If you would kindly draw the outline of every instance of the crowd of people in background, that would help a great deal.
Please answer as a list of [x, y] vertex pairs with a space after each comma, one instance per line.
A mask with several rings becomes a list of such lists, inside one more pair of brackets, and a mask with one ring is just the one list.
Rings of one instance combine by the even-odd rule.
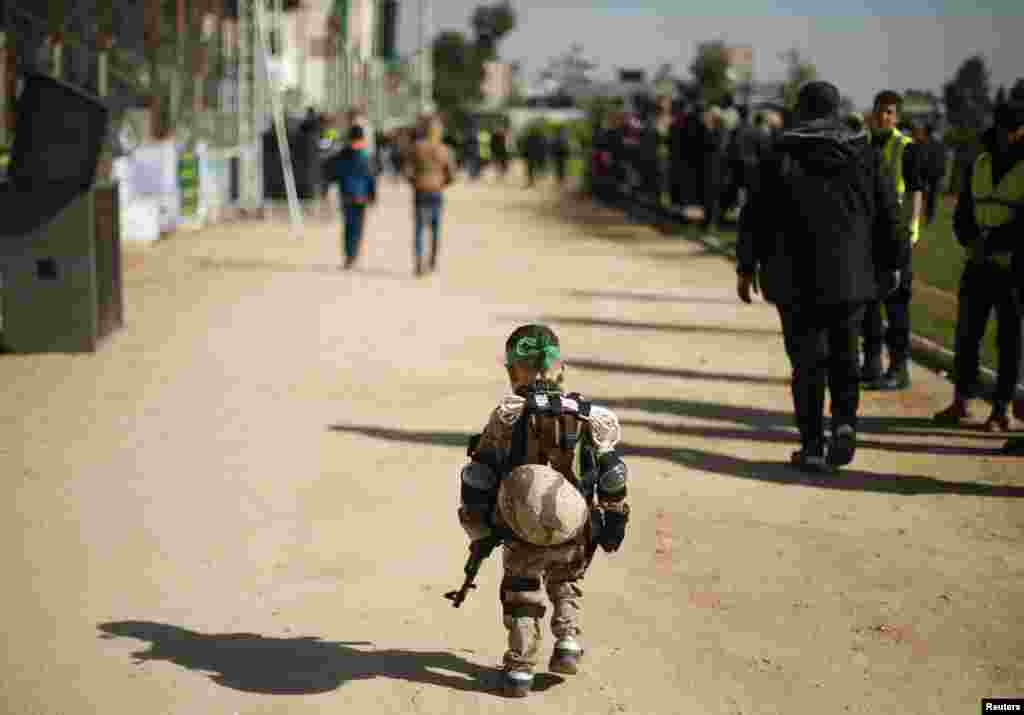
[[[629, 110], [614, 105], [592, 129], [588, 170], [590, 191], [599, 199], [619, 200], [623, 197], [680, 210], [710, 242], [726, 224], [740, 224], [743, 212], [765, 188], [764, 181], [779, 183], [768, 170], [806, 130], [806, 119], [777, 107], [722, 107], [660, 97]], [[998, 322], [999, 378], [991, 414], [982, 426], [992, 432], [1011, 430], [1010, 414], [1024, 421], [1024, 401], [1013, 399], [1022, 370], [1022, 295], [1024, 287], [1024, 163], [1024, 81], [998, 111], [980, 152], [996, 167], [979, 182], [975, 158], [964, 162], [955, 220], [956, 238], [969, 250], [960, 288], [953, 403], [934, 417], [937, 423], [956, 427], [972, 417], [967, 402], [978, 394], [979, 347], [992, 311]], [[866, 143], [894, 190], [900, 241], [906, 241], [906, 251], [889, 251], [902, 262], [877, 269], [870, 290], [857, 288], [857, 310], [842, 312], [857, 340], [856, 380], [862, 389], [903, 390], [910, 388], [911, 301], [913, 293], [913, 256], [922, 228], [933, 224], [949, 177], [948, 151], [931, 124], [903, 120], [903, 98], [895, 91], [882, 91], [876, 96], [870, 114], [828, 115], [838, 123], [828, 138], [840, 130]], [[525, 131], [514, 137], [507, 123], [443, 126], [438, 117], [422, 116], [415, 126], [376, 131], [357, 108], [344, 117], [348, 126], [360, 128], [357, 148], [367, 154], [366, 172], [409, 181], [414, 185], [414, 273], [419, 276], [437, 269], [443, 192], [461, 169], [470, 182], [478, 180], [489, 166], [500, 181], [506, 177], [512, 155], [523, 158], [526, 188], [550, 172], [560, 184], [567, 180], [569, 160], [582, 148], [565, 125], [553, 131]], [[362, 208], [352, 208], [352, 196], [343, 192], [346, 231], [362, 231]], [[808, 316], [784, 313], [792, 356], [799, 353], [791, 336]], [[331, 129], [311, 111], [306, 121], [310, 130], [329, 133]], [[361, 237], [347, 242], [346, 268], [355, 262]], [[835, 288], [858, 269], [841, 260]], [[1007, 451], [1024, 453], [1024, 438], [1009, 441]], [[429, 259], [424, 256], [423, 232], [432, 230]], [[821, 444], [811, 444], [806, 453], [816, 459]], [[337, 172], [321, 180], [340, 182]], [[824, 267], [802, 268], [820, 274]], [[1002, 213], [988, 207], [993, 200]]]
[[[760, 184], [780, 181], [770, 168], [808, 132], [808, 117], [771, 108], [720, 107], [662, 97], [628, 111], [622, 106], [611, 109], [594, 132], [591, 158], [592, 191], [600, 198], [641, 202], [682, 210], [682, 215], [697, 225], [704, 239], [717, 243], [716, 232], [728, 223], [740, 222], [744, 207], [767, 188]], [[998, 378], [990, 415], [981, 425], [988, 432], [1010, 431], [1012, 414], [1024, 422], [1024, 400], [1014, 398], [1021, 375], [1024, 278], [1024, 84], [1022, 80], [997, 112], [976, 154], [958, 159], [951, 186], [959, 187], [953, 231], [968, 253], [958, 296], [954, 403], [934, 416], [938, 425], [959, 426], [972, 418], [967, 402], [979, 394], [979, 350], [991, 312], [995, 312], [998, 328]], [[867, 117], [854, 112], [841, 117], [838, 103], [816, 120], [840, 122], [842, 131], [864, 137], [894, 188], [901, 239], [907, 241], [901, 264], [880, 269], [870, 292], [852, 291], [859, 310], [815, 312], [816, 317], [785, 310], [782, 323], [794, 364], [794, 386], [813, 384], [797, 402], [798, 414], [813, 413], [826, 366], [829, 352], [801, 351], [793, 335], [815, 335], [815, 346], [827, 339], [810, 328], [822, 314], [847, 318], [857, 342], [856, 376], [861, 389], [904, 390], [910, 387], [911, 298], [913, 293], [913, 256], [924, 226], [932, 225], [950, 173], [947, 147], [937, 139], [934, 125], [902, 118], [903, 98], [895, 91], [879, 92]], [[824, 444], [813, 427], [814, 436], [794, 458], [802, 464], [825, 464]], [[836, 279], [850, 283], [857, 268], [841, 260]], [[1006, 453], [1024, 454], [1024, 438], [1013, 438], [1003, 447]], [[820, 276], [825, 268], [804, 263], [799, 270]], [[852, 397], [832, 394], [834, 404], [855, 403]], [[831, 354], [853, 348], [841, 341], [833, 344]], [[850, 451], [846, 444], [836, 450], [840, 463]], [[976, 175], [980, 161], [986, 173], [980, 182]], [[835, 245], [823, 232], [816, 240]], [[889, 354], [888, 367], [882, 365], [883, 350]], [[837, 123], [829, 139], [841, 129]], [[875, 235], [885, 231], [876, 224]]]

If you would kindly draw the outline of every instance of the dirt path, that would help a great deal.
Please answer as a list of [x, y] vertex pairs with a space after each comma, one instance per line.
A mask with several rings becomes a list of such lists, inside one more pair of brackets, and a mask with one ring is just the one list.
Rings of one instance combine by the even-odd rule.
[[[240, 223], [175, 237], [127, 258], [127, 326], [93, 356], [0, 356], [0, 469], [6, 490], [0, 521], [7, 615], [0, 712], [26, 714], [491, 713], [916, 713], [974, 713], [983, 696], [1024, 696], [1024, 472], [1021, 461], [992, 454], [1002, 437], [932, 428], [925, 419], [949, 397], [949, 385], [918, 367], [912, 393], [864, 396], [863, 446], [853, 467], [837, 477], [807, 479], [785, 466], [793, 441], [785, 361], [775, 313], [767, 306], [742, 307], [733, 299], [733, 266], [693, 246], [552, 192], [484, 184], [454, 188], [449, 197], [441, 273], [419, 281], [412, 278], [407, 189], [386, 183], [370, 224], [365, 257], [356, 273], [338, 273], [338, 224], [309, 224], [301, 241], [290, 241], [284, 222]], [[465, 442], [504, 392], [500, 345], [515, 325], [534, 318], [555, 324], [570, 362], [569, 386], [617, 410], [624, 426], [635, 514], [623, 552], [597, 558], [585, 582], [586, 672], [570, 680], [545, 675], [528, 703], [497, 697], [492, 673], [505, 645], [497, 600], [498, 560], [486, 564], [478, 591], [456, 612], [441, 595], [459, 583], [466, 542], [453, 514]]]

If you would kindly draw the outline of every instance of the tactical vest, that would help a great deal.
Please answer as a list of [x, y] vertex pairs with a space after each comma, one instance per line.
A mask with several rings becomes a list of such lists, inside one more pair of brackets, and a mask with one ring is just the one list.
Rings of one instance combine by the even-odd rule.
[[564, 394], [527, 389], [524, 395], [526, 402], [521, 416], [515, 425], [508, 456], [507, 470], [526, 464], [546, 464], [557, 470], [579, 489], [588, 503], [592, 502], [596, 472], [596, 461], [591, 448], [581, 440], [581, 431], [585, 417], [589, 416], [591, 404], [578, 393]]
[[[975, 160], [971, 189], [975, 204], [974, 218], [982, 234], [976, 245], [975, 256], [980, 257], [984, 256], [984, 236], [986, 229], [993, 229], [1006, 224], [1013, 220], [1015, 210], [1024, 209], [1024, 161], [1018, 161], [1001, 179], [997, 185], [994, 183], [992, 155], [986, 151]], [[987, 256], [989, 260], [1009, 269], [1013, 252], [1008, 251]]]
[[901, 133], [898, 129], [894, 129], [891, 135], [884, 145], [882, 153], [884, 165], [891, 173], [895, 181], [897, 195], [901, 206], [901, 215], [906, 223], [910, 225], [912, 243], [916, 243], [919, 238], [919, 219], [913, 219], [913, 202], [905, 202], [906, 184], [903, 172], [903, 160], [905, 147], [914, 142], [911, 138]]

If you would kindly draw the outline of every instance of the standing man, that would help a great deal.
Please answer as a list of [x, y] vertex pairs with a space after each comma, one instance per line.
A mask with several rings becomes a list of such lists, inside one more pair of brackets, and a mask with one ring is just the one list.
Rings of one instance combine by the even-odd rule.
[[354, 266], [360, 254], [366, 210], [376, 202], [376, 180], [366, 148], [366, 142], [362, 127], [354, 124], [349, 131], [349, 145], [326, 163], [325, 170], [326, 178], [330, 181], [338, 184], [343, 217], [344, 245], [345, 260], [342, 268], [347, 271]]
[[722, 194], [722, 188], [725, 166], [725, 148], [727, 136], [720, 108], [713, 105], [702, 114], [701, 142], [699, 148], [702, 152], [701, 161], [701, 195], [704, 215], [701, 226], [701, 231], [704, 238], [713, 238], [713, 233], [718, 225]]
[[941, 142], [935, 140], [933, 125], [925, 124], [916, 128], [914, 138], [915, 142], [919, 148], [921, 159], [922, 185], [924, 196], [924, 216], [926, 225], [931, 225], [935, 216], [938, 198], [941, 194], [946, 171], [947, 158], [945, 145]]
[[[833, 84], [819, 81], [804, 84], [797, 97], [797, 125], [781, 136], [772, 155], [763, 161], [758, 187], [741, 213], [738, 259], [738, 295], [746, 304], [763, 287], [764, 299], [778, 306], [786, 350], [792, 366], [792, 393], [802, 448], [792, 454], [791, 462], [804, 471], [823, 472], [852, 462], [855, 450], [859, 397], [857, 344], [865, 303], [877, 297], [877, 275], [903, 266], [910, 244], [900, 240], [897, 196], [865, 134], [852, 131], [839, 117], [840, 93]], [[832, 432], [826, 455], [823, 413], [826, 383], [831, 394]]]
[[549, 144], [541, 126], [528, 129], [523, 141], [523, 152], [525, 156], [527, 168], [527, 188], [533, 187], [539, 175], [543, 173], [549, 155]]
[[[1021, 332], [1020, 273], [1013, 274], [1015, 253], [1019, 272], [1024, 233], [1024, 104], [1023, 100], [1005, 103], [996, 108], [995, 125], [988, 134], [985, 148], [967, 171], [954, 217], [955, 236], [968, 251], [968, 260], [961, 277], [954, 372], [956, 381], [953, 403], [934, 417], [937, 423], [956, 426], [969, 417], [968, 400], [974, 395], [979, 369], [979, 349], [990, 314], [995, 308], [998, 322], [998, 376], [991, 414], [985, 423], [986, 430], [994, 433], [1010, 429], [1009, 406], [1013, 400], [1019, 376], [1022, 353]], [[1016, 417], [1024, 417], [1024, 409], [1016, 409]]]
[[[866, 389], [889, 390], [902, 390], [910, 387], [909, 353], [910, 349], [910, 307], [912, 280], [911, 257], [908, 253], [906, 265], [900, 267], [900, 280], [894, 289], [866, 306], [863, 328], [864, 346], [864, 360], [860, 375]], [[890, 89], [876, 94], [871, 117], [872, 144], [882, 155], [884, 165], [894, 183], [899, 202], [903, 234], [915, 245], [919, 238], [919, 226], [922, 203], [919, 147], [914, 146], [911, 139], [896, 128], [903, 101], [902, 96]], [[882, 352], [883, 342], [888, 346], [889, 366], [885, 373], [882, 372]], [[883, 304], [889, 327], [883, 331]]]
[[551, 142], [551, 155], [554, 163], [557, 180], [560, 187], [564, 184], [567, 173], [567, 166], [571, 153], [571, 143], [568, 129], [564, 126], [560, 126], [557, 130], [554, 137]]
[[503, 125], [499, 125], [494, 133], [492, 143], [492, 148], [493, 158], [496, 165], [499, 178], [503, 180], [507, 174], [509, 158], [508, 137], [507, 128]]
[[414, 235], [414, 275], [424, 276], [422, 236], [426, 225], [430, 225], [432, 236], [429, 271], [436, 270], [439, 251], [440, 227], [444, 189], [454, 181], [455, 168], [451, 150], [443, 141], [443, 128], [439, 119], [434, 118], [428, 123], [426, 138], [415, 143], [406, 167], [407, 176], [412, 184], [414, 191], [415, 230]]

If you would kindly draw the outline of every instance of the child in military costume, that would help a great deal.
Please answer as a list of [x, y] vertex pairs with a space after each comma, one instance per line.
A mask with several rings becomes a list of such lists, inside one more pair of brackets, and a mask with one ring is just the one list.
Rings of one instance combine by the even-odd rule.
[[542, 642], [541, 621], [546, 611], [545, 590], [552, 606], [551, 629], [556, 640], [548, 668], [554, 672], [576, 674], [583, 649], [578, 638], [582, 591], [580, 583], [598, 545], [612, 553], [622, 544], [629, 513], [626, 497], [627, 468], [614, 450], [622, 434], [615, 414], [575, 394], [562, 391], [564, 372], [557, 335], [544, 325], [526, 325], [515, 330], [506, 343], [506, 365], [512, 390], [493, 411], [483, 433], [473, 438], [467, 455], [472, 459], [462, 470], [459, 520], [471, 539], [471, 553], [484, 556], [499, 543], [503, 545], [503, 575], [500, 596], [509, 644], [504, 656], [504, 689], [509, 696], [524, 697], [530, 692]]

